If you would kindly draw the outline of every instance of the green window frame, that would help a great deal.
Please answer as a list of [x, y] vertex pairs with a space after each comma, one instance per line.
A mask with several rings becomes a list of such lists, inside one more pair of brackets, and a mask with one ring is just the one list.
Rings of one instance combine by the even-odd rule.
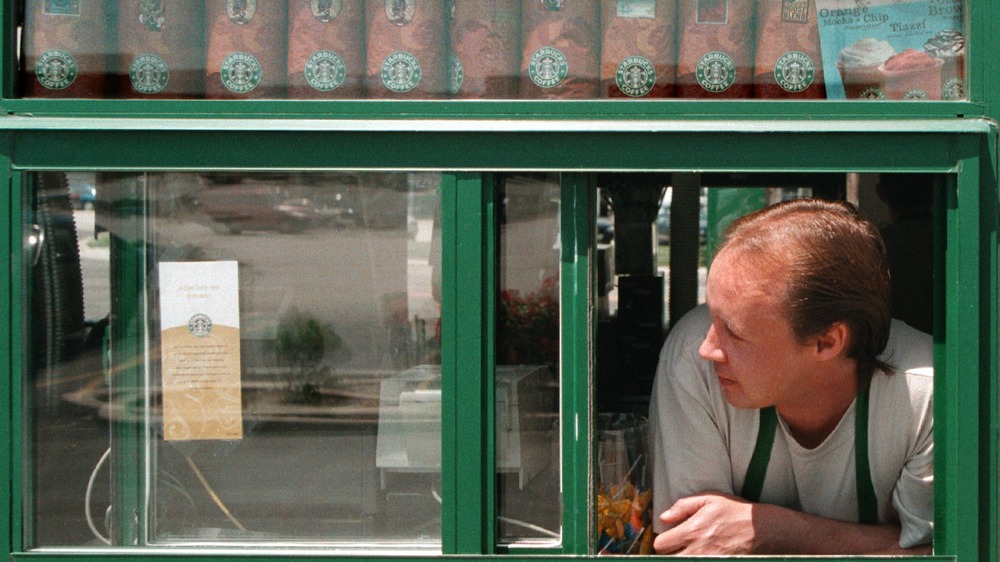
[[[462, 502], [446, 502], [443, 512], [443, 553], [456, 556], [585, 555], [592, 552], [591, 395], [593, 325], [592, 310], [591, 171], [886, 172], [919, 171], [948, 174], [952, 184], [945, 209], [947, 239], [942, 287], [945, 305], [943, 330], [935, 336], [936, 368], [937, 465], [935, 551], [940, 559], [974, 560], [990, 558], [995, 548], [995, 430], [996, 191], [983, 187], [996, 185], [996, 129], [986, 120], [915, 119], [883, 121], [877, 131], [863, 121], [746, 121], [725, 123], [688, 121], [532, 121], [512, 127], [496, 121], [310, 120], [152, 120], [129, 118], [15, 117], [1, 123], [0, 166], [12, 182], [0, 209], [8, 227], [1, 234], [3, 253], [13, 272], [21, 271], [21, 171], [48, 170], [223, 170], [434, 169], [446, 172], [442, 203], [444, 288], [443, 387], [443, 481], [445, 497], [463, 497]], [[498, 549], [493, 533], [496, 499], [492, 492], [492, 357], [495, 227], [493, 171], [562, 171], [562, 290], [563, 548], [533, 551]], [[4, 322], [0, 356], [8, 357], [0, 389], [0, 408], [12, 413], [3, 422], [3, 471], [15, 494], [0, 503], [13, 524], [2, 528], [2, 549], [13, 558], [61, 559], [60, 552], [24, 552], [20, 546], [21, 418], [18, 400], [23, 336], [16, 321]], [[20, 319], [20, 277], [1, 278], [0, 318]], [[143, 557], [173, 554], [169, 549], [77, 551], [74, 557]], [[262, 137], [270, 139], [269, 151], [249, 153]], [[212, 549], [203, 551], [196, 558], [214, 558]]]

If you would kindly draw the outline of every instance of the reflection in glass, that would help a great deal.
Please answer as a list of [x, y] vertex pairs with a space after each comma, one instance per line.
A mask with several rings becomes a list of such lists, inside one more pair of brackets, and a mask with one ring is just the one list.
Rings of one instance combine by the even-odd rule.
[[536, 540], [552, 541], [560, 539], [561, 515], [558, 410], [559, 322], [559, 176], [555, 174], [513, 175], [505, 178], [501, 189], [502, 211], [500, 231], [500, 292], [497, 306], [496, 379], [496, 451], [499, 517], [499, 538], [502, 543]]
[[454, 0], [357, 0], [242, 3], [212, 0], [197, 8], [136, 1], [118, 10], [116, 2], [25, 0], [20, 92], [26, 97], [272, 99], [588, 99], [603, 98], [952, 100], [965, 98], [965, 0], [881, 0], [862, 3], [844, 0], [573, 0], [496, 1]]
[[[53, 263], [53, 268], [30, 267], [31, 350], [27, 390], [32, 417], [29, 461], [28, 546], [343, 542], [440, 546], [440, 263], [438, 174], [292, 174], [84, 174], [97, 198], [70, 211], [65, 173], [34, 175], [33, 216], [25, 231], [43, 230], [37, 263]], [[49, 327], [54, 302], [74, 318]], [[230, 434], [205, 425], [205, 419], [230, 421], [237, 429]], [[224, 397], [239, 404], [235, 410], [203, 405]], [[212, 338], [229, 328], [239, 330], [233, 344]], [[184, 305], [202, 298], [202, 313], [189, 315]], [[187, 426], [179, 433], [161, 419]]]

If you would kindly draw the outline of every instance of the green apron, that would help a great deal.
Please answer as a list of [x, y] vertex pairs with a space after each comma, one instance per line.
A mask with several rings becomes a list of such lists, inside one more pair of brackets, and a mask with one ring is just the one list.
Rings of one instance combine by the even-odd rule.
[[[868, 449], [868, 415], [869, 391], [866, 387], [857, 394], [855, 414], [855, 461], [858, 510], [858, 523], [873, 524], [878, 523], [878, 507], [870, 472]], [[746, 501], [759, 502], [778, 424], [776, 409], [772, 406], [760, 410], [760, 427], [755, 446], [746, 475], [741, 495]]]

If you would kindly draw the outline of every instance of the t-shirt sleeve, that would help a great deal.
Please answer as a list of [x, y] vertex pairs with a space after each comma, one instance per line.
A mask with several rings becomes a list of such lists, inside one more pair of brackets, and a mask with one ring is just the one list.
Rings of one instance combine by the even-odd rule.
[[675, 326], [661, 353], [650, 404], [650, 423], [653, 487], [654, 531], [661, 532], [667, 529], [658, 517], [677, 500], [690, 495], [712, 490], [733, 494], [733, 482], [725, 433], [721, 428], [725, 426], [712, 405], [709, 387], [710, 366], [698, 356], [698, 348], [708, 328], [707, 313], [702, 309], [696, 309]]
[[906, 377], [916, 384], [926, 388], [912, 396], [914, 411], [919, 414], [916, 432], [905, 463], [892, 494], [892, 502], [899, 515], [901, 527], [900, 548], [908, 548], [931, 543], [933, 539], [933, 520], [934, 516], [933, 493], [933, 379], [929, 375], [907, 372]]

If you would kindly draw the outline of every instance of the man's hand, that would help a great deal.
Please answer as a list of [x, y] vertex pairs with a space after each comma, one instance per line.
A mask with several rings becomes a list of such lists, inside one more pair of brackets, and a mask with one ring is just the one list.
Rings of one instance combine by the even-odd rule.
[[752, 516], [753, 504], [735, 496], [714, 492], [710, 492], [680, 499], [660, 516], [660, 520], [672, 528], [656, 536], [653, 549], [660, 554], [698, 555], [703, 554], [749, 554], [754, 552], [756, 534]]
[[899, 548], [900, 526], [894, 523], [868, 525], [832, 520], [765, 503], [750, 503], [738, 497], [718, 492], [707, 492], [680, 499], [659, 517], [670, 528], [656, 537], [652, 546], [658, 554], [703, 555], [762, 554], [891, 554], [902, 555], [931, 554], [930, 544], [907, 550]]

